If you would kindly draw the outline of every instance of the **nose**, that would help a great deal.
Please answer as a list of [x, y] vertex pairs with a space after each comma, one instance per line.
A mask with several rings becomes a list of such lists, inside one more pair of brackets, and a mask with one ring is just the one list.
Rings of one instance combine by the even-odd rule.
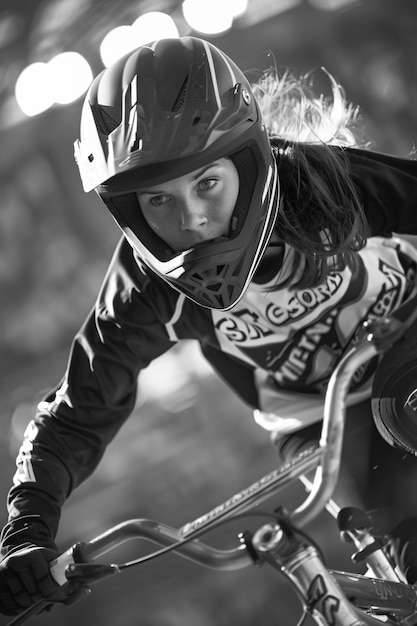
[[188, 199], [183, 199], [181, 203], [181, 231], [193, 230], [197, 230], [206, 225], [208, 221], [205, 211], [203, 203], [194, 198], [192, 201]]

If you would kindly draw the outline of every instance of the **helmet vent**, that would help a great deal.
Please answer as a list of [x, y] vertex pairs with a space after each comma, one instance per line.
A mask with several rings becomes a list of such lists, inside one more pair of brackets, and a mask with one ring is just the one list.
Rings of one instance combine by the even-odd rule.
[[221, 283], [217, 282], [218, 283], [213, 283], [207, 286], [207, 290], [208, 289], [211, 291], [217, 292], [218, 291], [221, 289]]
[[185, 102], [185, 99], [188, 86], [188, 75], [187, 75], [180, 89], [176, 100], [172, 108], [172, 112], [177, 113], [180, 111], [183, 106]]
[[96, 115], [96, 120], [100, 125], [103, 132], [104, 130], [104, 134], [109, 134], [117, 128], [118, 124], [107, 112], [103, 106], [97, 106], [96, 110], [99, 112], [100, 120]]
[[[224, 276], [227, 266], [223, 265], [219, 265], [216, 269], [214, 276], [211, 271], [206, 273], [204, 272], [202, 273], [194, 272], [190, 278], [193, 283], [198, 283], [205, 289], [212, 292], [216, 293], [221, 292], [222, 288], [222, 280]], [[217, 280], [213, 280], [214, 277]]]

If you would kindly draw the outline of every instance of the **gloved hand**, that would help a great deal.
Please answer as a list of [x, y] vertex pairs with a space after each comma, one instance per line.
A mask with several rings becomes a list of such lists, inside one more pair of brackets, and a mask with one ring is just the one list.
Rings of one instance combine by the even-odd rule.
[[322, 427], [322, 422], [318, 422], [310, 425], [292, 433], [287, 434], [283, 434], [278, 431], [271, 434], [271, 441], [276, 450], [280, 466], [292, 461], [302, 452], [319, 445], [319, 441]]
[[71, 583], [62, 587], [56, 582], [50, 573], [49, 563], [59, 556], [59, 552], [53, 549], [40, 547], [31, 544], [27, 544], [22, 547], [14, 549], [0, 563], [0, 613], [7, 615], [17, 615], [40, 600], [51, 600], [51, 603], [58, 602], [70, 603], [76, 600], [83, 590], [80, 585]]

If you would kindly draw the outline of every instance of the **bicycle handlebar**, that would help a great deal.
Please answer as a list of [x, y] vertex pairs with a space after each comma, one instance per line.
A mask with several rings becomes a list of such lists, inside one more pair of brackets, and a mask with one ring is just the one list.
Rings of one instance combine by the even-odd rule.
[[[231, 550], [218, 550], [199, 541], [196, 537], [214, 526], [221, 520], [232, 517], [239, 511], [247, 510], [288, 485], [292, 481], [316, 468], [312, 489], [302, 504], [294, 511], [289, 513], [289, 517], [294, 524], [302, 528], [321, 512], [332, 495], [338, 479], [346, 409], [346, 400], [352, 378], [359, 367], [386, 349], [401, 337], [408, 326], [403, 320], [392, 317], [364, 324], [362, 338], [338, 363], [331, 377], [325, 399], [323, 424], [319, 447], [303, 453], [280, 469], [272, 472], [254, 483], [205, 515], [179, 529], [148, 519], [135, 519], [124, 522], [108, 530], [88, 543], [83, 544], [83, 552], [88, 560], [94, 560], [126, 541], [141, 538], [165, 547], [177, 545], [172, 548], [176, 553], [205, 567], [222, 570], [236, 570], [252, 564], [252, 560], [241, 546]], [[62, 584], [66, 579], [64, 569], [74, 563], [73, 547], [55, 561], [51, 568], [54, 578]]]
[[[346, 410], [346, 401], [351, 381], [358, 368], [389, 347], [402, 336], [409, 325], [399, 316], [393, 315], [382, 320], [365, 322], [359, 342], [340, 359], [330, 379], [325, 397], [323, 425], [318, 449], [302, 454], [284, 467], [269, 474], [205, 515], [177, 530], [163, 524], [149, 520], [133, 520], [123, 523], [104, 533], [86, 545], [89, 558], [96, 558], [124, 541], [140, 537], [165, 546], [193, 536], [212, 527], [223, 518], [230, 517], [238, 511], [246, 510], [288, 485], [294, 479], [316, 467], [316, 473], [312, 489], [303, 503], [289, 515], [295, 525], [304, 526], [320, 513], [333, 492], [338, 478]], [[220, 569], [232, 569], [246, 566], [247, 560], [241, 553], [241, 548], [229, 551], [219, 551], [199, 542], [187, 543], [175, 550], [184, 556], [203, 565]]]
[[127, 541], [135, 539], [144, 539], [163, 547], [171, 547], [178, 544], [173, 550], [183, 557], [207, 568], [227, 571], [241, 569], [254, 563], [244, 550], [244, 546], [229, 550], [218, 550], [190, 536], [207, 530], [222, 518], [230, 517], [232, 508], [235, 515], [238, 510], [246, 510], [288, 485], [292, 481], [315, 468], [320, 459], [321, 451], [317, 449], [312, 449], [305, 452], [279, 470], [275, 470], [206, 515], [179, 529], [174, 528], [166, 524], [145, 518], [127, 520], [111, 528], [88, 542], [74, 545], [51, 564], [51, 572], [56, 581], [61, 585], [66, 582], [65, 569], [76, 562], [75, 552], [77, 546], [81, 546], [83, 557], [86, 561], [95, 560]]
[[95, 560], [125, 542], [134, 539], [143, 539], [164, 547], [173, 547], [173, 550], [185, 558], [205, 567], [218, 570], [229, 571], [241, 569], [253, 563], [242, 546], [229, 550], [220, 550], [203, 543], [196, 539], [184, 541], [179, 530], [167, 525], [148, 519], [131, 519], [116, 525], [88, 543], [82, 546], [83, 552], [89, 559]]

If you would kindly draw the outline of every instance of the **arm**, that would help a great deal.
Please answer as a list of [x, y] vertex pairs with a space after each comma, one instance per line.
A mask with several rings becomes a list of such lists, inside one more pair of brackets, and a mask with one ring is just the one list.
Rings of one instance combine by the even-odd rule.
[[170, 298], [157, 302], [159, 286], [141, 273], [134, 260], [129, 245], [122, 242], [113, 259], [95, 307], [74, 341], [66, 374], [58, 389], [52, 391], [39, 406], [37, 415], [27, 428], [17, 462], [18, 467], [9, 496], [9, 521], [2, 533], [1, 548], [3, 557], [23, 545], [39, 546], [52, 550], [56, 549], [54, 541], [58, 526], [62, 504], [72, 491], [93, 472], [103, 455], [106, 447], [133, 409], [136, 400], [137, 378], [141, 369], [172, 346], [155, 306], [159, 306], [161, 311], [170, 306]]
[[153, 281], [140, 270], [127, 243], [122, 239], [111, 264], [95, 307], [74, 341], [67, 371], [61, 385], [40, 403], [35, 419], [29, 424], [17, 461], [17, 470], [8, 500], [9, 520], [2, 532], [0, 551], [0, 612], [12, 616], [40, 600], [72, 602], [82, 593], [82, 586], [67, 585], [61, 590], [50, 572], [50, 562], [58, 556], [55, 540], [62, 505], [73, 489], [92, 473], [101, 459], [108, 444], [131, 412], [135, 404], [138, 373], [155, 358], [170, 348], [172, 344], [160, 319], [165, 314], [172, 314], [174, 295], [164, 293], [158, 281]]

